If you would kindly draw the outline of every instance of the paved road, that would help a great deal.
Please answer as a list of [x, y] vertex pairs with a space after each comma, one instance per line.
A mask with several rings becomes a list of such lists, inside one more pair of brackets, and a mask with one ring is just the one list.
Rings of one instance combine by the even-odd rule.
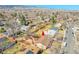
[[67, 30], [66, 34], [65, 35], [66, 39], [63, 41], [67, 43], [67, 44], [64, 48], [64, 53], [73, 53], [73, 47], [74, 39], [73, 41], [74, 34], [71, 33], [73, 33], [73, 29], [72, 29], [74, 24], [71, 24]]

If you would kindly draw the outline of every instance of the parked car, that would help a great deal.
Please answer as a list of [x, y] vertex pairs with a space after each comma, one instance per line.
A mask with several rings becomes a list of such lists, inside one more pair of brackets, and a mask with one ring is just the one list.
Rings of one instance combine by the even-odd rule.
[[64, 42], [63, 46], [66, 47], [67, 47], [67, 42]]

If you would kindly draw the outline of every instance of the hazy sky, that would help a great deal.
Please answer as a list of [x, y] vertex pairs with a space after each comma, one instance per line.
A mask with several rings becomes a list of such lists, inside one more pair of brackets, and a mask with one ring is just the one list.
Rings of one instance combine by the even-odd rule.
[[33, 7], [31, 8], [49, 8], [54, 9], [58, 9], [71, 10], [79, 10], [79, 5], [3, 5], [5, 6], [1, 5], [0, 6], [1, 7], [7, 7], [5, 8], [10, 7], [20, 7], [29, 8]]
[[50, 8], [59, 9], [72, 10], [79, 10], [79, 5], [38, 5], [35, 7], [42, 8]]

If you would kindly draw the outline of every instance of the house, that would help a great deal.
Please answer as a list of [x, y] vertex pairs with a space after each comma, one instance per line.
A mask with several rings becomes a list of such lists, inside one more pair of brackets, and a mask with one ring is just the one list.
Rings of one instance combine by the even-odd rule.
[[0, 21], [0, 26], [4, 26], [4, 23]]
[[50, 18], [45, 19], [46, 22], [49, 22], [50, 20]]
[[20, 21], [17, 17], [16, 21], [19, 25], [20, 23]]
[[36, 46], [41, 49], [46, 49], [46, 46], [40, 43], [37, 43]]
[[61, 23], [57, 23], [56, 25], [55, 23], [55, 27], [59, 28], [61, 25]]
[[21, 31], [27, 31], [29, 28], [29, 26], [23, 26], [25, 25], [21, 26]]
[[3, 33], [4, 35], [9, 36], [13, 34], [12, 30], [13, 29], [9, 28], [6, 30], [7, 31]]
[[58, 28], [55, 28], [51, 29], [47, 31], [45, 31], [45, 35], [54, 36], [58, 30]]

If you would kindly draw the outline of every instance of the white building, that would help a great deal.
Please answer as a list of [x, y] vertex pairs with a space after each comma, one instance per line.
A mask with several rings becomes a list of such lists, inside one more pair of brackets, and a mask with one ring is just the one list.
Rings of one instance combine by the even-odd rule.
[[47, 31], [45, 31], [45, 35], [53, 36], [57, 33], [57, 29], [53, 28], [54, 29], [51, 29]]

